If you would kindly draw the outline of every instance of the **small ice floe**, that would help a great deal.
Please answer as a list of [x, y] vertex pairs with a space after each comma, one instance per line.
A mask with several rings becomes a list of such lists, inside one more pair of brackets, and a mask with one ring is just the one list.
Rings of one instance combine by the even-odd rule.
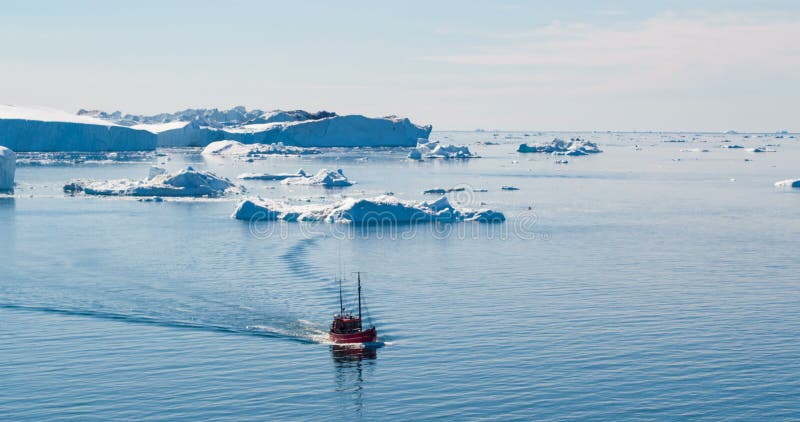
[[417, 160], [421, 160], [425, 158], [433, 159], [437, 158], [442, 159], [460, 159], [479, 158], [476, 154], [472, 153], [467, 146], [445, 145], [441, 144], [437, 141], [433, 141], [426, 139], [419, 139], [417, 147], [411, 150], [408, 156], [409, 159]]
[[728, 149], [743, 149], [744, 147], [740, 145], [734, 144], [731, 144], [727, 145], [722, 145], [721, 148]]
[[519, 188], [512, 186], [503, 186], [502, 185], [501, 190], [508, 191], [515, 191], [519, 190]]
[[568, 141], [556, 138], [549, 143], [522, 144], [518, 147], [517, 151], [521, 153], [551, 153], [561, 155], [572, 155], [572, 156], [593, 154], [602, 152], [596, 144], [592, 142], [578, 138], [573, 138]]
[[688, 149], [681, 149], [681, 152], [687, 152], [700, 153], [704, 153], [711, 152], [707, 149], [695, 148], [690, 148]]
[[800, 188], [800, 179], [786, 179], [788, 180], [779, 181], [774, 184], [777, 187]]
[[746, 162], [750, 162], [753, 160], [749, 158], [745, 158], [744, 161]]
[[320, 150], [316, 148], [308, 148], [292, 146], [287, 146], [280, 142], [273, 144], [244, 144], [238, 141], [226, 140], [210, 142], [203, 150], [201, 154], [205, 156], [215, 156], [232, 157], [246, 159], [261, 158], [274, 155], [300, 155], [321, 154]]
[[306, 172], [302, 168], [295, 173], [243, 173], [237, 176], [238, 179], [247, 180], [256, 180], [275, 181], [284, 180], [289, 178], [304, 177], [308, 176]]
[[14, 185], [16, 162], [16, 156], [15, 152], [8, 148], [0, 145], [0, 192], [12, 192], [14, 189]]
[[458, 187], [456, 188], [439, 188], [429, 189], [424, 191], [423, 194], [436, 194], [443, 195], [447, 193], [454, 192], [459, 192], [464, 191], [467, 189], [464, 187]]
[[114, 196], [151, 196], [174, 197], [218, 197], [233, 192], [240, 191], [239, 187], [226, 178], [222, 178], [211, 172], [195, 170], [191, 167], [186, 168], [174, 173], [160, 173], [143, 180], [122, 179], [105, 181], [79, 180], [72, 181], [63, 187], [64, 192], [71, 193], [83, 193], [89, 195]]
[[151, 197], [141, 198], [137, 200], [140, 202], [154, 202], [158, 203], [163, 202], [163, 198], [157, 196], [155, 197]]
[[320, 204], [294, 205], [261, 198], [248, 198], [239, 203], [232, 217], [242, 220], [320, 221], [330, 223], [373, 224], [398, 224], [436, 222], [449, 222], [470, 221], [491, 223], [504, 221], [505, 217], [503, 213], [488, 209], [476, 210], [453, 207], [444, 196], [437, 200], [420, 202], [400, 200], [392, 196], [383, 196], [371, 198], [356, 199], [351, 197], [332, 204]]
[[553, 162], [556, 164], [567, 164], [570, 162], [566, 159], [558, 159]]
[[[493, 146], [500, 145], [500, 143], [492, 141], [479, 141], [475, 144], [478, 145]], [[524, 135], [527, 136], [529, 135]]]
[[747, 151], [749, 152], [756, 153], [775, 152], [777, 151], [773, 150], [768, 150], [767, 148], [763, 147], [756, 147], [754, 148], [748, 148]]
[[335, 171], [323, 169], [313, 176], [305, 177], [294, 177], [284, 179], [282, 183], [286, 184], [295, 185], [322, 186], [330, 188], [335, 187], [344, 187], [353, 185], [355, 183], [344, 176], [342, 169], [339, 169]]

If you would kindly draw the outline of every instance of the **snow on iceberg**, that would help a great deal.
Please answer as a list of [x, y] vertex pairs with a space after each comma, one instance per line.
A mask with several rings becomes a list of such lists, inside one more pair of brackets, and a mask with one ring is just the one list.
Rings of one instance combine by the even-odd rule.
[[308, 147], [404, 146], [413, 146], [418, 138], [427, 138], [432, 127], [412, 124], [409, 119], [392, 116], [373, 118], [357, 115], [340, 116], [332, 112], [322, 111], [315, 113], [300, 110], [288, 111], [276, 110], [269, 112], [258, 110], [248, 111], [242, 106], [229, 110], [207, 109], [190, 109], [175, 113], [164, 113], [152, 116], [123, 115], [119, 112], [109, 113], [82, 110], [79, 114], [83, 117], [92, 117], [113, 122], [120, 125], [146, 130], [156, 134], [159, 146], [205, 146], [212, 142], [227, 139], [249, 144], [256, 143], [266, 144], [280, 142], [290, 145]]
[[88, 116], [80, 116], [56, 110], [41, 108], [34, 108], [0, 105], [0, 144], [18, 152], [39, 151], [50, 152], [73, 151], [143, 151], [156, 149], [157, 136], [151, 132], [120, 126], [108, 121]]
[[73, 181], [64, 186], [64, 191], [68, 193], [77, 193], [82, 192], [89, 195], [116, 196], [151, 196], [174, 197], [217, 197], [237, 190], [237, 186], [229, 180], [218, 176], [211, 172], [195, 170], [191, 166], [174, 173], [161, 172], [161, 169], [151, 170], [150, 175], [147, 179], [134, 181], [129, 179], [123, 179], [104, 181], [87, 181], [81, 180]]
[[355, 183], [346, 177], [341, 169], [335, 171], [324, 169], [322, 169], [313, 176], [307, 177], [297, 177], [285, 178], [282, 183], [286, 184], [297, 185], [322, 186], [330, 188], [335, 187], [343, 187], [350, 186]]
[[348, 198], [333, 204], [292, 205], [267, 199], [257, 198], [249, 198], [242, 201], [234, 211], [233, 218], [243, 220], [321, 221], [331, 223], [373, 224], [403, 224], [421, 222], [452, 222], [465, 221], [488, 222], [501, 222], [506, 219], [502, 213], [490, 210], [481, 210], [457, 209], [450, 204], [446, 197], [433, 201], [418, 202], [401, 200], [392, 196], [384, 195], [379, 197], [358, 199]]
[[245, 173], [241, 174], [236, 178], [246, 180], [265, 180], [269, 181], [278, 180], [284, 180], [289, 178], [306, 177], [308, 176], [304, 170], [301, 169], [296, 173]]
[[478, 158], [478, 156], [474, 154], [465, 146], [447, 145], [443, 145], [436, 141], [430, 141], [424, 138], [417, 140], [417, 146], [411, 150], [408, 156], [409, 159], [418, 160], [425, 158], [461, 159]]
[[210, 143], [203, 150], [201, 154], [207, 156], [221, 156], [241, 158], [262, 158], [272, 155], [304, 155], [317, 154], [322, 153], [318, 148], [307, 148], [291, 146], [287, 146], [280, 142], [273, 144], [244, 144], [240, 142], [231, 140], [223, 140]]
[[796, 188], [800, 188], [800, 179], [789, 179], [781, 181], [780, 181], [773, 184], [777, 187], [785, 187]]
[[16, 156], [15, 152], [8, 148], [0, 145], [0, 192], [11, 192], [14, 188], [14, 184], [16, 161]]
[[573, 156], [593, 154], [602, 152], [596, 144], [590, 141], [578, 138], [573, 138], [568, 141], [556, 138], [549, 143], [542, 143], [528, 144], [524, 143], [519, 146], [517, 151], [521, 153], [550, 153]]

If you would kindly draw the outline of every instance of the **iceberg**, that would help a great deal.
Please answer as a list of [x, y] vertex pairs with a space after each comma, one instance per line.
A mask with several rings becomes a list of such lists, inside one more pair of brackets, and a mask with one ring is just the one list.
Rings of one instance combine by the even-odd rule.
[[265, 144], [280, 142], [289, 145], [304, 147], [353, 147], [370, 146], [374, 147], [413, 146], [418, 138], [427, 138], [432, 128], [413, 124], [409, 119], [392, 116], [373, 118], [357, 115], [338, 115], [332, 112], [324, 111], [313, 113], [301, 110], [286, 111], [278, 110], [267, 112], [256, 110], [247, 110], [240, 106], [229, 110], [207, 109], [190, 109], [174, 113], [165, 113], [149, 116], [124, 115], [120, 112], [109, 113], [81, 110], [79, 116], [105, 120], [120, 125], [147, 131], [157, 136], [159, 146], [205, 146], [212, 142], [223, 140], [233, 140], [248, 144], [258, 143]]
[[308, 177], [304, 170], [300, 169], [297, 173], [276, 173], [272, 174], [268, 173], [244, 173], [237, 176], [238, 179], [247, 180], [268, 180], [266, 181], [282, 180], [290, 178], [303, 177]]
[[362, 224], [372, 225], [377, 224], [406, 224], [410, 223], [471, 221], [480, 222], [505, 222], [505, 216], [500, 212], [486, 209], [482, 210], [457, 209], [450, 204], [446, 197], [433, 201], [414, 202], [401, 200], [391, 196], [383, 195], [377, 197], [360, 199], [348, 198], [333, 204], [292, 205], [263, 198], [248, 198], [239, 203], [232, 217], [241, 220], [263, 220], [304, 221]]
[[334, 171], [323, 169], [313, 176], [307, 177], [295, 177], [285, 178], [282, 183], [286, 184], [297, 185], [322, 186], [329, 188], [350, 186], [355, 183], [343, 175], [343, 171], [340, 169]]
[[517, 151], [521, 153], [551, 153], [561, 155], [577, 156], [598, 153], [602, 152], [596, 143], [578, 138], [573, 138], [568, 141], [556, 138], [549, 143], [522, 144], [518, 147]]
[[14, 189], [14, 184], [16, 161], [16, 156], [15, 152], [8, 148], [0, 145], [0, 192], [12, 192]]
[[146, 151], [156, 149], [157, 136], [148, 131], [121, 126], [108, 121], [89, 116], [80, 116], [56, 110], [41, 108], [32, 108], [4, 105], [0, 105], [0, 144], [18, 152], [40, 151], [47, 152], [80, 151], [85, 152], [108, 151]]
[[423, 194], [436, 194], [443, 195], [447, 193], [454, 192], [459, 192], [466, 191], [466, 187], [459, 187], [455, 188], [436, 188], [430, 189], [423, 191]]
[[773, 184], [777, 187], [785, 187], [796, 188], [800, 188], [800, 179], [789, 179], [781, 181], [780, 181]]
[[203, 150], [201, 154], [205, 156], [221, 156], [241, 158], [262, 158], [272, 155], [308, 155], [322, 153], [318, 148], [307, 148], [291, 146], [287, 146], [280, 142], [273, 144], [244, 144], [240, 142], [231, 140], [223, 140], [210, 143]]
[[417, 139], [417, 146], [411, 150], [408, 156], [409, 159], [418, 160], [425, 158], [459, 159], [478, 158], [478, 156], [474, 154], [465, 146], [447, 145], [443, 145], [436, 141], [430, 141], [425, 138]]
[[150, 196], [173, 197], [218, 197], [230, 192], [237, 191], [238, 187], [228, 179], [220, 177], [211, 172], [195, 170], [191, 166], [174, 173], [163, 172], [159, 168], [151, 169], [148, 179], [135, 181], [127, 179], [123, 179], [104, 181], [86, 181], [82, 180], [72, 181], [64, 186], [64, 191], [73, 194], [81, 192], [88, 195], [113, 196]]

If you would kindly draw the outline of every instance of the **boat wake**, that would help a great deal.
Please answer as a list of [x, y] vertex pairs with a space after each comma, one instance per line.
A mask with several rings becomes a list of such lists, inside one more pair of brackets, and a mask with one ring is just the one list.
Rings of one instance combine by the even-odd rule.
[[319, 327], [308, 321], [300, 320], [287, 324], [283, 327], [278, 327], [267, 325], [250, 325], [241, 327], [203, 322], [165, 319], [157, 317], [144, 315], [135, 315], [104, 311], [62, 308], [43, 306], [34, 306], [2, 303], [0, 308], [13, 311], [34, 312], [116, 321], [126, 323], [147, 325], [172, 328], [188, 329], [238, 335], [247, 335], [287, 340], [307, 344], [324, 344], [327, 340], [327, 333]]

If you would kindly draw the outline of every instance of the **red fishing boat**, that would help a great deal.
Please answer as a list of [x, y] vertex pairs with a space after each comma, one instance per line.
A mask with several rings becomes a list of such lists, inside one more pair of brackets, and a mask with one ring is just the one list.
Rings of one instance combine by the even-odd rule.
[[358, 315], [352, 315], [352, 313], [346, 313], [343, 303], [341, 279], [339, 281], [340, 313], [334, 315], [329, 334], [331, 341], [340, 344], [346, 344], [371, 343], [377, 341], [377, 332], [375, 326], [371, 326], [368, 330], [364, 330], [362, 324], [362, 313], [361, 286], [360, 273], [358, 273]]

